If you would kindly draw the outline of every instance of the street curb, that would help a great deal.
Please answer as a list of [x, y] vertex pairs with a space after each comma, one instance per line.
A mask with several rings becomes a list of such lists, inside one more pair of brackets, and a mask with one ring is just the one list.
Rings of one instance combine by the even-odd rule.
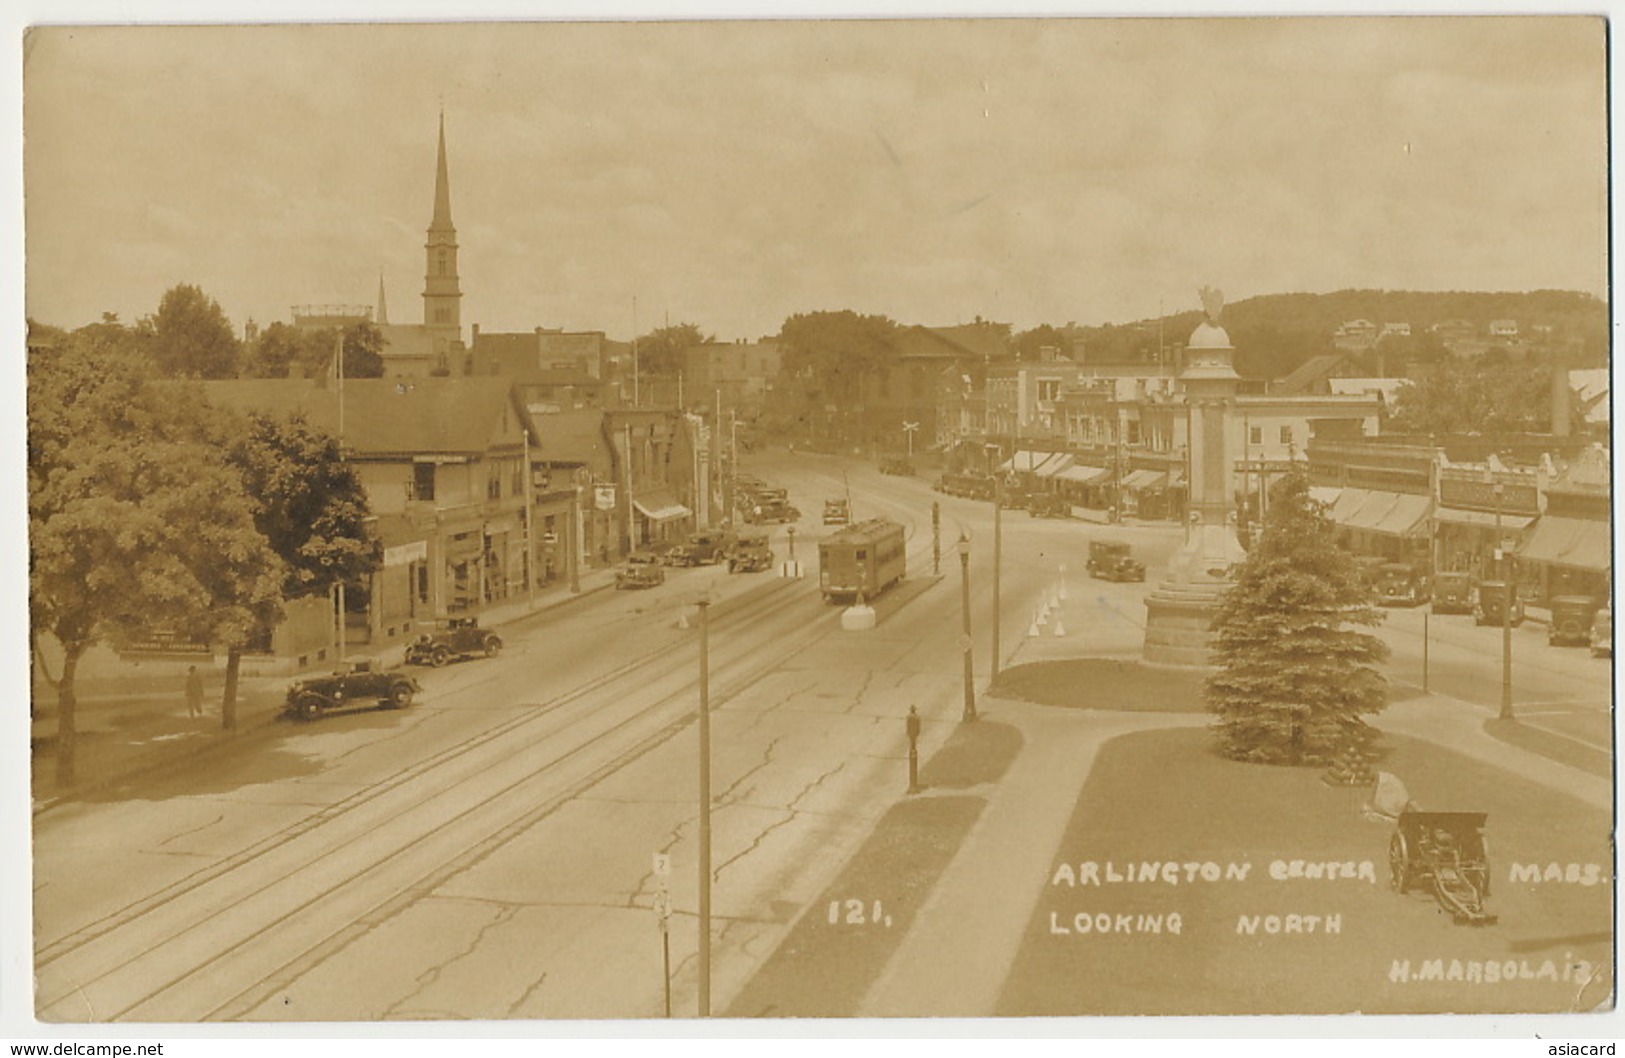
[[[280, 707], [273, 706], [250, 717], [239, 715], [239, 726], [230, 732], [220, 729], [211, 731], [208, 738], [164, 752], [138, 756], [130, 766], [75, 785], [71, 791], [32, 802], [31, 816], [36, 817], [70, 802], [80, 801], [115, 786], [137, 780], [163, 768], [217, 752], [226, 747], [241, 746], [262, 738], [284, 718]], [[593, 586], [583, 585], [581, 592], [564, 594], [548, 604], [493, 624], [493, 628], [506, 627], [568, 605], [612, 587], [612, 580]], [[359, 654], [352, 657], [378, 657], [391, 651], [402, 652], [402, 646], [393, 645], [371, 654]], [[296, 675], [279, 681], [285, 684], [301, 677]], [[389, 668], [404, 668], [404, 662]]]

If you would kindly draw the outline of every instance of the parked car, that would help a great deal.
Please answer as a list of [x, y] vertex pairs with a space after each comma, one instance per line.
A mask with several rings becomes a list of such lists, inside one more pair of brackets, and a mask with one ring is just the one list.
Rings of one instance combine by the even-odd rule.
[[616, 571], [615, 586], [616, 590], [652, 588], [664, 582], [665, 576], [663, 568], [657, 564], [629, 564]]
[[823, 516], [823, 525], [847, 525], [851, 522], [850, 507], [848, 501], [844, 499], [825, 500]]
[[407, 707], [421, 689], [416, 680], [407, 675], [378, 670], [370, 659], [353, 663], [350, 668], [337, 670], [330, 674], [298, 680], [287, 690], [285, 714], [309, 722], [330, 711], [367, 704], [399, 709]]
[[1471, 574], [1458, 571], [1436, 573], [1431, 588], [1431, 605], [1433, 614], [1468, 614], [1473, 612], [1473, 597], [1474, 587]]
[[411, 664], [428, 664], [439, 668], [452, 660], [475, 656], [495, 657], [501, 651], [503, 643], [500, 637], [487, 629], [481, 628], [476, 617], [450, 619], [434, 631], [420, 635], [417, 641], [407, 647], [405, 660]]
[[628, 555], [626, 560], [629, 565], [659, 565], [662, 561], [662, 552], [649, 548], [641, 548], [633, 551]]
[[767, 538], [759, 536], [741, 538], [728, 553], [727, 566], [730, 573], [762, 572], [772, 568], [773, 554]]
[[1597, 612], [1592, 623], [1590, 634], [1590, 650], [1593, 657], [1612, 656], [1612, 630], [1611, 607], [1606, 605]]
[[1428, 590], [1426, 575], [1415, 567], [1406, 563], [1386, 563], [1377, 569], [1376, 582], [1378, 598], [1381, 605], [1400, 606], [1416, 606], [1427, 600]]
[[744, 512], [744, 520], [751, 524], [777, 524], [797, 521], [800, 517], [800, 511], [781, 497], [768, 497], [748, 507]]
[[1055, 493], [1034, 493], [1029, 497], [1028, 512], [1033, 517], [1071, 518], [1071, 503], [1062, 495]]
[[894, 457], [881, 460], [880, 469], [883, 474], [907, 476], [912, 476], [915, 472], [915, 468], [911, 461], [902, 457]]
[[714, 564], [722, 561], [733, 542], [732, 534], [722, 532], [700, 532], [684, 542], [673, 547], [669, 553], [669, 564], [680, 566], [694, 566]]
[[1591, 645], [1591, 632], [1594, 621], [1602, 605], [1600, 600], [1587, 596], [1557, 596], [1550, 600], [1551, 619], [1548, 629], [1548, 641], [1550, 645], [1587, 646]]
[[1503, 581], [1484, 581], [1478, 585], [1475, 597], [1474, 618], [1477, 625], [1502, 626], [1506, 613], [1506, 599], [1511, 596], [1510, 617], [1505, 620], [1516, 628], [1524, 619], [1523, 601], [1517, 597], [1515, 590], [1509, 590], [1509, 585]]
[[994, 480], [991, 476], [959, 473], [961, 474], [944, 474], [938, 481], [934, 488], [948, 495], [963, 498], [978, 500], [987, 500], [993, 497], [995, 490]]
[[1132, 558], [1130, 547], [1127, 543], [1095, 540], [1090, 542], [1090, 552], [1086, 567], [1092, 578], [1120, 582], [1145, 580], [1145, 565]]

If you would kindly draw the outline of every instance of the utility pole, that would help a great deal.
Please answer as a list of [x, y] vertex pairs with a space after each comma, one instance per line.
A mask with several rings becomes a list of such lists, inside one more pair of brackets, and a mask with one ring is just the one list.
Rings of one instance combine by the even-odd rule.
[[699, 636], [700, 650], [698, 723], [700, 744], [699, 777], [700, 838], [699, 861], [699, 1017], [710, 1017], [710, 952], [711, 884], [710, 755], [708, 646], [708, 597], [699, 600]]
[[1495, 554], [1498, 575], [1502, 581], [1502, 682], [1499, 718], [1508, 721], [1515, 720], [1512, 692], [1512, 669], [1511, 610], [1514, 600], [1511, 563], [1505, 553], [1502, 531], [1502, 514], [1504, 502], [1504, 484], [1495, 480], [1492, 489], [1495, 500]]

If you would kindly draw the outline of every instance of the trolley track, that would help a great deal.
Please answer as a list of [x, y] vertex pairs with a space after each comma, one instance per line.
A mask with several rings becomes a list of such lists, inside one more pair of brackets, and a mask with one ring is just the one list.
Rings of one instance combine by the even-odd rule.
[[[42, 983], [39, 1009], [44, 1013], [80, 995], [99, 1019], [143, 1014], [156, 998], [226, 962], [249, 957], [243, 948], [298, 914], [311, 918], [320, 911], [310, 893], [314, 882], [318, 900], [359, 883], [376, 884], [387, 866], [421, 881], [468, 849], [467, 830], [484, 832], [475, 849], [520, 824], [486, 818], [534, 786], [564, 783], [564, 789], [524, 803], [545, 805], [526, 816], [539, 817], [602, 778], [562, 776], [558, 769], [688, 696], [687, 642], [678, 642], [581, 685], [534, 712], [496, 726], [475, 739], [400, 770], [348, 798], [57, 941], [42, 952], [37, 969], [58, 980], [54, 989]], [[537, 728], [567, 706], [607, 696], [620, 682], [634, 680], [643, 689], [675, 676], [682, 678], [653, 702], [584, 736], [579, 725], [603, 713], [593, 710], [545, 731]], [[719, 675], [749, 657], [768, 619], [807, 599], [804, 591], [771, 590], [720, 617], [719, 631], [744, 625], [748, 634], [720, 652]], [[631, 747], [612, 756], [602, 768], [607, 775], [688, 725], [691, 712], [635, 736]], [[173, 960], [193, 969], [153, 990], [130, 989], [127, 979], [158, 970], [162, 956], [211, 945], [216, 949]], [[497, 788], [424, 831], [417, 820], [477, 781]], [[224, 923], [242, 919], [252, 903], [269, 904], [271, 920], [253, 928], [224, 929]], [[426, 795], [413, 790], [395, 804], [390, 795], [429, 779], [453, 779]], [[334, 863], [360, 847], [369, 866], [358, 872]], [[546, 742], [574, 739], [543, 762], [533, 753]], [[722, 674], [724, 694], [739, 693], [739, 676]], [[257, 947], [250, 962], [261, 969], [272, 961]], [[321, 848], [303, 849], [308, 834], [322, 838]], [[204, 938], [203, 925], [232, 936]], [[104, 994], [112, 1003], [99, 1002], [87, 988]], [[781, 653], [759, 669], [764, 672], [783, 657]], [[409, 891], [398, 879], [391, 892]], [[390, 817], [375, 827], [370, 816]], [[312, 947], [305, 937], [297, 947], [302, 951]], [[650, 663], [669, 662], [651, 673]]]

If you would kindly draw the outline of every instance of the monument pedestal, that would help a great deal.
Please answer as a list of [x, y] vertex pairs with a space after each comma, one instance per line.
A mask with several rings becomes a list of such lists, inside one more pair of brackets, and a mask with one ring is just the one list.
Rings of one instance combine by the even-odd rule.
[[1146, 598], [1147, 616], [1141, 662], [1158, 667], [1199, 669], [1212, 667], [1212, 620], [1221, 599], [1230, 584], [1229, 569], [1244, 560], [1245, 553], [1229, 525], [1204, 525], [1194, 528], [1191, 538], [1170, 563], [1168, 575]]

